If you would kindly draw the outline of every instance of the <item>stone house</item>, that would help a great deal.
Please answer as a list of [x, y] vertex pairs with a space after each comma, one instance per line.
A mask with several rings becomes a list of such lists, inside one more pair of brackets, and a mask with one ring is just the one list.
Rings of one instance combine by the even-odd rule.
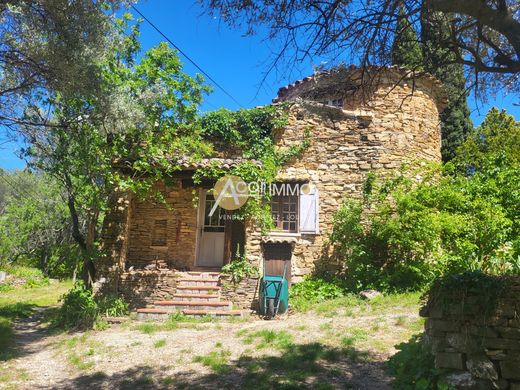
[[[232, 260], [235, 247], [244, 248], [247, 259], [262, 270], [262, 261], [268, 262], [270, 269], [279, 271], [287, 264], [287, 276], [294, 281], [313, 272], [321, 262], [326, 262], [329, 249], [325, 244], [334, 213], [346, 196], [360, 197], [367, 172], [393, 170], [405, 163], [422, 160], [439, 161], [441, 141], [439, 115], [447, 100], [440, 83], [428, 74], [412, 75], [407, 71], [397, 68], [360, 69], [351, 67], [318, 73], [280, 89], [273, 103], [289, 102], [289, 125], [273, 134], [276, 145], [282, 148], [301, 143], [306, 132], [310, 134], [310, 145], [299, 158], [293, 160], [279, 172], [277, 182], [295, 186], [309, 183], [310, 192], [272, 196], [271, 205], [276, 229], [265, 235], [252, 222], [210, 217], [209, 212], [215, 204], [215, 199], [209, 190], [213, 184], [195, 185], [191, 178], [195, 169], [210, 163], [227, 168], [239, 163], [240, 159], [208, 159], [193, 165], [184, 162], [181, 170], [167, 182], [157, 184], [172, 209], [149, 202], [140, 202], [126, 194], [115, 193], [113, 207], [106, 217], [103, 240], [108, 255], [98, 262], [98, 289], [109, 289], [123, 295], [136, 306], [156, 305], [140, 311], [141, 315], [162, 315], [173, 309], [183, 309], [190, 314], [204, 314], [207, 309], [219, 314], [232, 314], [231, 305], [242, 309], [255, 307], [258, 278], [249, 278], [236, 285], [229, 284], [219, 271], [222, 265]], [[218, 216], [227, 214], [219, 209]]]

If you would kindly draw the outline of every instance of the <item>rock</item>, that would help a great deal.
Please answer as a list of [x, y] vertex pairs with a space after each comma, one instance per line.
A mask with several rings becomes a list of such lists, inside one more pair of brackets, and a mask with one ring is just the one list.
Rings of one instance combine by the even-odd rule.
[[371, 300], [381, 295], [381, 293], [375, 290], [363, 290], [365, 291], [361, 291], [359, 294], [360, 297], [367, 300]]
[[474, 388], [477, 384], [476, 380], [472, 376], [469, 372], [456, 372], [446, 376], [446, 383], [450, 388], [461, 389], [469, 389]]
[[463, 357], [461, 353], [447, 352], [441, 352], [436, 354], [435, 361], [435, 368], [449, 368], [459, 370], [465, 370], [464, 364]]
[[485, 379], [494, 380], [498, 380], [498, 374], [496, 369], [492, 362], [484, 355], [479, 354], [477, 355], [470, 355], [467, 359], [466, 364], [469, 371], [474, 377]]
[[511, 379], [520, 380], [520, 362], [516, 361], [501, 361], [500, 363], [500, 367], [501, 373], [503, 378], [507, 379]]

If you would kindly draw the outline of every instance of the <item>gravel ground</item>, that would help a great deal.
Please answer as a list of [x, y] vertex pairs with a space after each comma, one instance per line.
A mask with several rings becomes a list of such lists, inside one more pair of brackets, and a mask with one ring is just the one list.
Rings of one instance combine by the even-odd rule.
[[166, 330], [155, 324], [146, 324], [130, 321], [99, 331], [53, 334], [40, 324], [42, 314], [39, 310], [30, 318], [17, 322], [14, 333], [19, 354], [16, 358], [0, 363], [0, 389], [74, 389], [81, 388], [124, 389], [201, 388], [205, 389], [236, 388], [310, 388], [389, 389], [390, 378], [384, 369], [385, 361], [395, 352], [394, 345], [409, 339], [420, 327], [416, 308], [404, 307], [390, 310], [383, 314], [371, 312], [354, 314], [335, 310], [325, 315], [312, 312], [293, 314], [277, 320], [265, 321], [255, 317], [239, 322], [178, 323], [176, 329]]

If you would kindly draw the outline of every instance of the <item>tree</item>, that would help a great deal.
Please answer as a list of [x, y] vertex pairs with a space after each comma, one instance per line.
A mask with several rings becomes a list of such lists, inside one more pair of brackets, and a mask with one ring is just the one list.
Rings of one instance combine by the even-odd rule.
[[58, 276], [70, 276], [77, 263], [77, 251], [71, 235], [71, 226], [66, 203], [62, 197], [62, 190], [53, 178], [40, 174], [34, 174], [27, 171], [10, 173], [2, 173], [2, 182], [7, 186], [6, 191], [5, 205], [0, 212], [0, 266], [14, 264], [36, 266], [47, 275]]
[[418, 71], [424, 69], [421, 47], [420, 47], [416, 31], [408, 19], [405, 11], [402, 5], [399, 8], [399, 17], [392, 47], [392, 64], [400, 66], [411, 70]]
[[[254, 34], [258, 26], [267, 26], [269, 39], [277, 40], [280, 45], [274, 61], [273, 67], [281, 61], [291, 59], [297, 62], [316, 56], [324, 56], [334, 59], [350, 54], [350, 60], [363, 66], [374, 65], [388, 65], [391, 60], [391, 44], [399, 17], [398, 5], [401, 1], [393, 0], [374, 1], [370, 0], [329, 0], [317, 2], [309, 0], [251, 1], [223, 0], [199, 0], [210, 14], [218, 14], [224, 21], [233, 26], [245, 25], [247, 34]], [[474, 83], [490, 89], [504, 86], [514, 91], [520, 90], [520, 83], [516, 74], [520, 71], [520, 3], [515, 0], [402, 0], [410, 24], [415, 25], [419, 20], [423, 7], [441, 13], [449, 18], [450, 34], [445, 36], [442, 46], [453, 52], [454, 56], [445, 60], [465, 65], [472, 72]]]
[[443, 82], [448, 98], [448, 105], [441, 114], [442, 150], [443, 161], [448, 161], [454, 157], [457, 147], [463, 143], [466, 137], [473, 129], [473, 124], [470, 118], [470, 112], [467, 99], [466, 79], [464, 73], [463, 65], [457, 63], [456, 59], [460, 54], [454, 52], [455, 49], [445, 48], [444, 43], [449, 39], [450, 31], [449, 18], [438, 12], [431, 12], [424, 8], [421, 20], [421, 34], [424, 62], [424, 69]]
[[[116, 38], [113, 34], [114, 12], [122, 4], [121, 0], [103, 0], [99, 1], [85, 0], [2, 0], [0, 4], [0, 125], [16, 130], [16, 126], [22, 122], [23, 109], [29, 103], [51, 91], [66, 95], [84, 94], [88, 92], [93, 92], [100, 87], [101, 77], [97, 64], [104, 56], [107, 45]], [[49, 122], [43, 121], [39, 125], [46, 126]]]
[[[130, 190], [141, 196], [153, 195], [152, 186], [155, 182], [176, 169], [175, 156], [185, 156], [196, 158], [211, 149], [200, 139], [200, 135], [190, 124], [194, 122], [203, 95], [209, 90], [199, 75], [193, 78], [182, 72], [182, 65], [176, 53], [164, 42], [151, 49], [136, 63], [139, 46], [137, 42], [138, 30], [134, 27], [130, 35], [123, 35], [128, 29], [128, 14], [126, 20], [118, 21], [119, 45], [107, 52], [104, 59], [97, 66], [102, 77], [100, 87], [102, 93], [70, 96], [55, 93], [51, 100], [53, 126], [46, 128], [29, 124], [39, 122], [40, 110], [27, 110], [26, 124], [20, 129], [30, 147], [23, 152], [30, 166], [47, 173], [57, 179], [64, 189], [72, 226], [72, 235], [81, 250], [83, 261], [83, 278], [86, 286], [91, 286], [95, 276], [95, 258], [99, 257], [97, 241], [103, 213], [106, 209], [109, 196], [115, 190]], [[84, 227], [79, 224], [82, 219], [86, 222]]]

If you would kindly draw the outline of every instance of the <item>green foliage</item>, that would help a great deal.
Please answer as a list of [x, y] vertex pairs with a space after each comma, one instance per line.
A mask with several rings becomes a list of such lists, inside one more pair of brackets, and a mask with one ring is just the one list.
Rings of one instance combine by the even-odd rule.
[[0, 284], [0, 291], [8, 291], [16, 287], [31, 288], [35, 288], [47, 286], [49, 285], [49, 280], [42, 271], [36, 268], [18, 265], [14, 266], [13, 265], [0, 268], [12, 277]]
[[438, 276], [470, 270], [480, 270], [490, 274], [520, 273], [519, 217], [517, 206], [520, 202], [520, 182], [517, 173], [519, 168], [518, 153], [520, 146], [520, 126], [504, 113], [492, 110], [483, 124], [459, 149], [459, 153], [453, 161], [442, 167], [431, 165], [404, 168], [393, 176], [381, 181], [371, 181], [370, 191], [366, 191], [364, 203], [357, 200], [346, 200], [334, 217], [333, 230], [329, 238], [335, 249], [334, 255], [345, 265], [345, 282], [348, 289], [355, 290], [370, 288], [389, 291], [422, 289]]
[[392, 384], [393, 388], [401, 390], [448, 390], [448, 387], [442, 383], [442, 370], [435, 369], [434, 361], [434, 357], [424, 344], [423, 336], [414, 336], [407, 343], [402, 343], [397, 346], [398, 352], [389, 359], [388, 366], [389, 370], [395, 378]]
[[72, 289], [61, 297], [62, 305], [58, 311], [56, 316], [53, 321], [55, 326], [67, 329], [74, 328], [91, 328], [99, 322], [101, 315], [112, 316], [122, 316], [128, 314], [128, 305], [122, 298], [113, 296], [107, 296], [96, 300], [91, 290], [85, 288], [82, 283], [76, 283]]
[[400, 4], [399, 9], [398, 23], [397, 24], [392, 47], [392, 64], [416, 71], [419, 71], [423, 69], [423, 63], [422, 52], [418, 41], [417, 34], [413, 26], [408, 19], [402, 4]]
[[4, 179], [0, 183], [0, 187], [7, 187], [2, 191], [3, 197], [0, 201], [3, 205], [0, 214], [0, 267], [5, 267], [10, 264], [19, 265], [26, 265], [39, 268], [47, 275], [53, 277], [62, 277], [71, 276], [76, 265], [78, 252], [72, 240], [67, 206], [62, 197], [62, 192], [57, 182], [47, 175], [36, 174], [26, 171], [20, 172], [16, 171], [11, 174], [0, 172]]
[[[216, 164], [203, 168], [198, 169], [194, 175], [195, 182], [199, 182], [205, 179], [217, 179], [226, 174], [239, 176], [246, 182], [264, 182], [268, 184], [273, 182], [280, 168], [290, 160], [300, 155], [310, 144], [310, 129], [305, 129], [301, 142], [288, 148], [279, 148], [275, 146], [274, 134], [288, 123], [287, 107], [283, 105], [261, 107], [233, 112], [225, 109], [208, 113], [201, 118], [197, 124], [203, 138], [213, 143], [216, 150], [231, 156], [257, 160], [260, 164], [250, 161], [246, 161], [228, 170], [221, 167]], [[264, 232], [269, 231], [273, 224], [269, 206], [263, 198], [251, 197], [244, 206], [234, 212], [237, 218], [254, 220]]]
[[62, 304], [54, 320], [54, 325], [60, 327], [67, 329], [74, 328], [91, 328], [96, 322], [98, 315], [98, 306], [94, 299], [92, 291], [87, 289], [82, 284], [78, 283], [62, 297]]
[[467, 100], [466, 80], [462, 64], [455, 63], [457, 55], [455, 49], [444, 44], [450, 38], [451, 30], [449, 19], [446, 15], [435, 12], [427, 12], [422, 18], [421, 37], [425, 70], [433, 75], [442, 82], [448, 97], [448, 105], [441, 114], [442, 152], [443, 161], [449, 161], [454, 157], [457, 147], [461, 145], [473, 128], [473, 124], [470, 118], [470, 112]]
[[121, 297], [110, 295], [105, 296], [97, 300], [98, 308], [99, 313], [109, 317], [116, 317], [125, 316], [129, 314], [129, 306], [127, 302]]
[[345, 292], [343, 288], [338, 284], [338, 280], [334, 281], [330, 281], [320, 278], [314, 278], [306, 277], [304, 280], [291, 286], [290, 293], [290, 304], [297, 310], [303, 310], [310, 305], [344, 296]]
[[241, 255], [238, 247], [237, 252], [235, 258], [231, 262], [227, 264], [222, 267], [222, 273], [226, 274], [231, 276], [232, 283], [237, 284], [245, 277], [250, 277], [259, 275], [259, 269], [248, 261], [245, 253]]

